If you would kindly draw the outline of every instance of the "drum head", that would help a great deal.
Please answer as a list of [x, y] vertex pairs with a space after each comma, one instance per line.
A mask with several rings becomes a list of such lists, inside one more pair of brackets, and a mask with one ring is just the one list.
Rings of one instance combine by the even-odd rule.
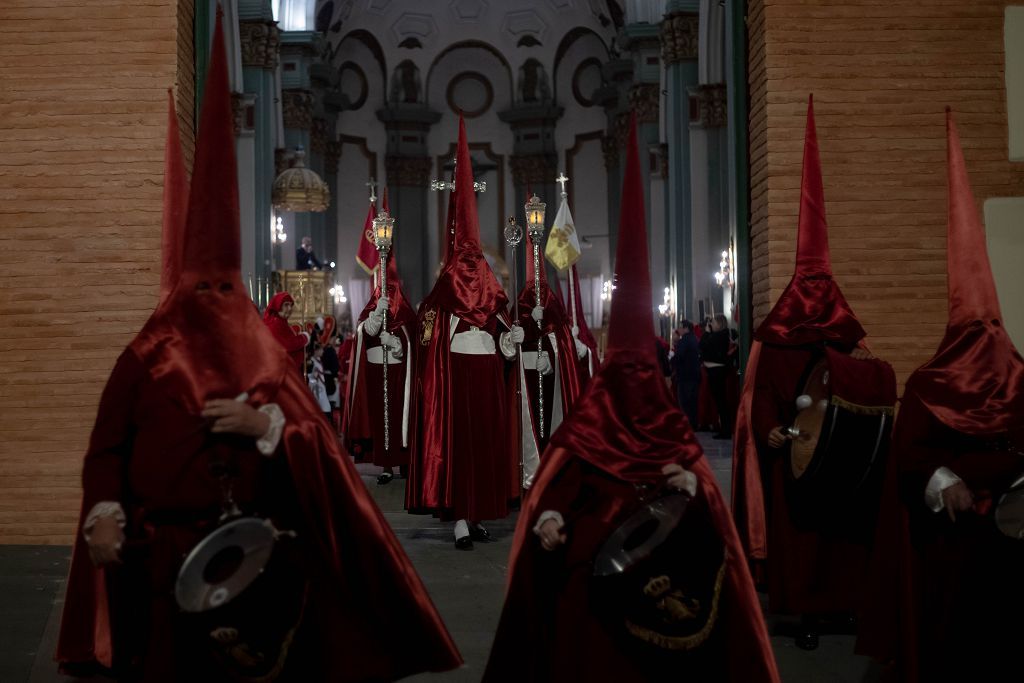
[[683, 516], [690, 498], [687, 493], [676, 493], [658, 499], [642, 507], [630, 517], [606, 539], [594, 562], [593, 575], [599, 577], [620, 574], [626, 571], [638, 562], [648, 557], [663, 542], [668, 538], [679, 523]]
[[995, 509], [995, 522], [999, 530], [1006, 536], [1019, 540], [1024, 540], [1024, 477], [1022, 477], [1013, 484], [1008, 492], [1001, 497]]
[[232, 521], [220, 527], [201, 541], [187, 556], [179, 572], [175, 587], [175, 597], [180, 608], [186, 612], [203, 612], [221, 607], [239, 595], [259, 577], [271, 557], [275, 541], [275, 530], [266, 520], [249, 517]]
[[805, 473], [816, 451], [827, 412], [828, 402], [830, 395], [828, 365], [823, 357], [812, 369], [801, 392], [811, 398], [810, 406], [800, 411], [794, 421], [794, 427], [799, 428], [799, 435], [794, 438], [790, 447], [790, 463], [793, 476], [798, 479]]

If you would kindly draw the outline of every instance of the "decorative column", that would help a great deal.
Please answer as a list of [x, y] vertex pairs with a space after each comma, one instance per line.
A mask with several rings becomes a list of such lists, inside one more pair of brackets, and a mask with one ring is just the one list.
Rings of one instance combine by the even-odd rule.
[[[507, 209], [511, 215], [515, 215], [517, 221], [525, 225], [524, 206], [529, 199], [527, 189], [551, 206], [556, 206], [560, 196], [555, 179], [558, 174], [558, 154], [555, 144], [555, 128], [564, 111], [564, 107], [556, 106], [551, 98], [547, 96], [536, 102], [517, 102], [513, 107], [499, 113], [499, 118], [511, 127], [514, 135], [513, 155], [509, 159], [513, 178], [514, 196], [512, 207]], [[518, 282], [525, 282], [525, 257], [516, 261]], [[510, 255], [506, 253], [506, 260], [510, 260]]]
[[[290, 167], [290, 158], [297, 146], [302, 146], [306, 153], [306, 167], [314, 169], [310, 155], [313, 119], [314, 96], [308, 89], [296, 88], [285, 88], [282, 92], [283, 121], [286, 146], [284, 157], [288, 162], [285, 167]], [[287, 212], [282, 215], [290, 239], [281, 250], [281, 257], [277, 262], [279, 267], [289, 270], [295, 268], [295, 252], [304, 236], [313, 237], [311, 227], [311, 212]], [[322, 244], [317, 244], [314, 240], [314, 249], [322, 248]]]
[[424, 104], [395, 102], [376, 112], [378, 119], [384, 123], [387, 134], [385, 168], [390, 208], [397, 221], [394, 239], [402, 271], [404, 291], [414, 301], [420, 300], [428, 293], [433, 281], [436, 260], [429, 247], [428, 195], [433, 165], [428, 153], [427, 140], [430, 128], [441, 119], [441, 113], [428, 109]]
[[660, 110], [661, 70], [659, 27], [658, 23], [648, 23], [652, 16], [659, 13], [660, 7], [652, 7], [650, 3], [641, 3], [645, 5], [635, 16], [643, 23], [628, 23], [620, 33], [621, 43], [631, 57], [633, 64], [633, 82], [628, 92], [629, 108], [636, 112], [638, 141], [645, 211], [649, 227], [648, 232], [652, 289], [652, 312], [663, 302], [662, 288], [667, 285], [665, 259], [658, 256], [663, 250], [665, 239], [664, 208], [652, 204], [652, 195], [659, 198], [664, 194], [664, 185], [659, 177], [651, 177], [652, 155], [657, 155], [660, 144]]
[[698, 0], [669, 0], [661, 27], [662, 60], [665, 66], [666, 105], [665, 120], [666, 141], [668, 149], [668, 180], [666, 193], [667, 211], [667, 227], [664, 245], [668, 262], [667, 285], [675, 290], [677, 310], [684, 316], [693, 319], [697, 313], [693, 284], [691, 164], [691, 151], [689, 121], [689, 89], [698, 83]]
[[728, 249], [730, 241], [729, 216], [728, 140], [726, 134], [727, 108], [725, 83], [694, 86], [690, 89], [691, 115], [690, 129], [692, 180], [691, 185], [693, 230], [691, 243], [692, 251], [692, 293], [694, 299], [713, 302], [707, 308], [716, 313], [728, 313], [732, 302], [731, 291], [718, 287], [713, 275], [718, 268], [722, 251]]
[[[279, 57], [280, 33], [274, 22], [269, 7], [255, 0], [238, 0], [243, 87], [246, 94], [244, 108], [240, 113], [241, 123], [252, 126], [252, 193], [249, 226], [243, 221], [243, 229], [250, 230], [252, 237], [252, 272], [253, 288], [261, 291], [256, 300], [262, 304], [266, 303], [266, 284], [270, 278], [272, 249], [270, 231], [272, 219], [271, 192], [273, 181], [276, 177], [275, 152], [279, 124], [275, 75]], [[249, 274], [243, 270], [247, 286]]]
[[616, 250], [619, 220], [619, 212], [625, 149], [628, 134], [629, 110], [628, 94], [633, 80], [633, 63], [631, 59], [621, 58], [616, 50], [612, 59], [602, 67], [602, 77], [606, 84], [595, 92], [594, 100], [604, 108], [607, 121], [606, 135], [602, 140], [602, 149], [607, 175], [607, 186], [606, 190], [609, 232], [610, 258], [614, 272], [614, 261]]

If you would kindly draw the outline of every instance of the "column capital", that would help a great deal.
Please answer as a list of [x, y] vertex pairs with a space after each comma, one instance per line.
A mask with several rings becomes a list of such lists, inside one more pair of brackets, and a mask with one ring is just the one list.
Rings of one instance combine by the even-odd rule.
[[659, 119], [660, 88], [658, 83], [642, 83], [633, 86], [630, 90], [629, 95], [630, 107], [636, 111], [638, 123], [657, 123]]
[[233, 123], [234, 133], [236, 137], [245, 134], [252, 136], [254, 129], [254, 107], [256, 99], [256, 95], [251, 93], [232, 93], [231, 97], [232, 105]]
[[240, 38], [240, 50], [243, 67], [255, 67], [267, 69], [273, 69], [277, 66], [280, 43], [280, 31], [277, 27], [275, 22], [262, 20], [243, 20], [239, 22]]
[[556, 154], [521, 154], [511, 156], [509, 161], [513, 176], [514, 185], [520, 186], [531, 185], [535, 187], [547, 183], [552, 183], [554, 178], [558, 171], [558, 158]]
[[617, 166], [619, 160], [619, 151], [617, 142], [614, 135], [604, 135], [601, 140], [601, 145], [605, 168], [609, 171]]
[[313, 111], [315, 104], [315, 97], [310, 91], [303, 89], [283, 89], [282, 95], [283, 123], [285, 128], [304, 130], [311, 130], [313, 123]]
[[342, 151], [342, 143], [336, 139], [327, 142], [324, 154], [325, 174], [330, 175], [337, 174], [339, 164]]
[[425, 189], [429, 181], [432, 164], [429, 156], [401, 156], [388, 154], [385, 158], [385, 167], [388, 186], [409, 186]]
[[334, 137], [333, 125], [323, 118], [313, 118], [312, 121], [310, 145], [311, 151], [322, 155], [326, 154], [329, 141]]
[[697, 14], [679, 12], [666, 15], [661, 25], [661, 34], [662, 60], [667, 65], [686, 60], [696, 60], [698, 56], [699, 18]]
[[697, 118], [690, 121], [691, 125], [695, 125], [706, 128], [724, 127], [727, 123], [727, 93], [726, 84], [721, 83], [698, 85], [689, 89], [690, 98], [697, 102], [697, 107], [691, 109], [697, 114]]

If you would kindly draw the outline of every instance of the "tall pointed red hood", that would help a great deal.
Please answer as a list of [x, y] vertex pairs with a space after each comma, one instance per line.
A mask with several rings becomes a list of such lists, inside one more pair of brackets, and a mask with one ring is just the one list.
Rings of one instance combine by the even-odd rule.
[[[389, 301], [389, 308], [387, 322], [388, 331], [394, 332], [405, 325], [415, 326], [416, 313], [408, 301], [402, 288], [398, 270], [395, 247], [393, 245], [388, 255], [387, 266], [387, 286]], [[365, 321], [371, 312], [375, 309], [381, 293], [379, 277], [375, 277], [375, 287], [371, 296], [359, 317], [360, 322]], [[387, 191], [385, 187], [382, 202], [382, 212], [389, 213]], [[396, 219], [396, 233], [398, 230], [398, 223]]]
[[161, 250], [162, 262], [160, 284], [160, 304], [166, 300], [173, 288], [180, 273], [182, 257], [185, 223], [188, 209], [189, 193], [188, 181], [184, 164], [176, 110], [172, 91], [168, 88], [168, 121], [165, 151]]
[[771, 311], [755, 332], [755, 338], [763, 342], [789, 346], [796, 346], [825, 341], [840, 343], [852, 347], [866, 334], [832, 276], [820, 159], [815, 127], [812, 95], [808, 103], [803, 162], [798, 230], [796, 266], [793, 277]]
[[451, 257], [446, 263], [426, 302], [428, 307], [435, 307], [457, 316], [472, 325], [483, 327], [490, 318], [505, 310], [509, 300], [483, 255], [480, 242], [473, 174], [464, 121], [460, 115], [455, 178], [455, 243]]
[[606, 355], [602, 367], [576, 405], [573, 412], [551, 439], [552, 446], [561, 447], [622, 479], [630, 481], [651, 481], [661, 477], [660, 470], [667, 463], [691, 463], [700, 458], [702, 451], [685, 417], [667, 390], [656, 357], [646, 223], [634, 113], [631, 121], [622, 194], [615, 281]]
[[182, 397], [187, 409], [196, 412], [211, 398], [231, 398], [246, 390], [256, 399], [274, 392], [289, 368], [286, 356], [259, 317], [243, 286], [240, 270], [241, 253], [238, 196], [233, 123], [221, 13], [218, 11], [201, 113], [180, 269], [173, 291], [132, 343], [132, 349], [143, 361], [156, 381], [168, 384], [168, 394]]
[[908, 379], [907, 390], [916, 392], [922, 401], [939, 420], [956, 430], [977, 435], [999, 433], [1024, 424], [1024, 361], [1005, 330], [989, 261], [984, 229], [971, 188], [955, 123], [951, 112], [947, 109], [948, 216], [947, 249], [949, 316], [945, 335], [935, 355]]

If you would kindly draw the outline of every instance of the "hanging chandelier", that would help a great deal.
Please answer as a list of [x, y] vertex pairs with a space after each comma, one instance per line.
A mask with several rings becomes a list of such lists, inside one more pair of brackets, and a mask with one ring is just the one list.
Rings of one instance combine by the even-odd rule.
[[297, 212], [324, 212], [330, 203], [330, 192], [328, 186], [315, 171], [304, 166], [305, 153], [300, 145], [294, 153], [294, 162], [291, 168], [285, 170], [274, 180], [272, 192], [272, 201], [274, 208], [284, 211]]

